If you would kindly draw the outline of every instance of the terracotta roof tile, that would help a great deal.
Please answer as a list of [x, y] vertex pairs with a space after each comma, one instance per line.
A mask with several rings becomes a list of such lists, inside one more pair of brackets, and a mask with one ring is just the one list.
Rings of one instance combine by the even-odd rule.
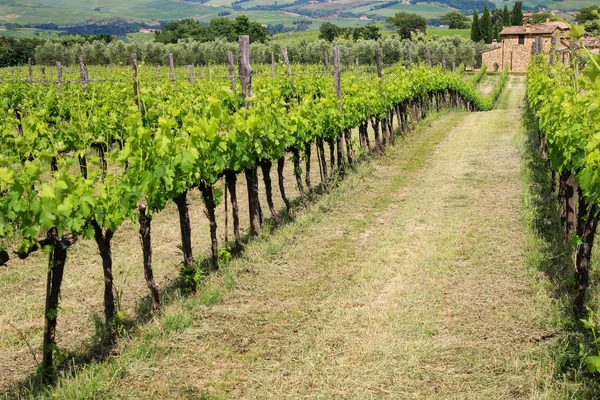
[[552, 34], [556, 29], [565, 30], [569, 30], [569, 25], [564, 22], [560, 21], [550, 21], [538, 25], [522, 26], [514, 26], [506, 27], [502, 30], [501, 35], [531, 34]]

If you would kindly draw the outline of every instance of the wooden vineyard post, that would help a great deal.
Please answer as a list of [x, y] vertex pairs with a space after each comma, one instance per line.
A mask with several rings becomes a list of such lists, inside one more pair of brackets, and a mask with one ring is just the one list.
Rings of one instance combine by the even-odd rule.
[[442, 67], [445, 72], [447, 68], [446, 67], [446, 56], [444, 52], [442, 54]]
[[169, 55], [169, 68], [170, 66], [169, 75], [169, 79], [172, 81], [170, 82], [175, 82], [174, 65], [174, 60], [173, 55], [171, 52]]
[[140, 115], [142, 115], [142, 109], [140, 100], [139, 95], [138, 69], [137, 62], [137, 56], [134, 52], [131, 57], [132, 60], [131, 63], [133, 78], [133, 92], [136, 105], [137, 105], [140, 112]]
[[359, 59], [357, 56], [355, 59], [355, 71], [358, 79], [359, 75]]
[[328, 51], [326, 48], [324, 51], [324, 58], [325, 70], [328, 71], [329, 71], [329, 58]]
[[430, 67], [432, 67], [432, 63], [431, 50], [428, 46], [426, 50], [426, 51], [428, 63]]
[[455, 73], [456, 71], [456, 62], [453, 61], [452, 66], [452, 73]]
[[382, 81], [383, 79], [382, 61], [382, 57], [381, 52], [378, 48], [375, 52], [375, 58], [377, 66], [377, 72], [378, 76]]
[[[378, 147], [378, 151], [381, 151], [388, 141], [388, 118], [387, 113], [381, 121], [377, 115], [375, 118], [376, 120], [374, 126], [376, 142]], [[377, 73], [381, 85], [383, 82], [384, 77], [383, 74], [382, 55], [380, 49], [376, 49], [375, 53], [375, 57], [377, 68]], [[382, 142], [379, 137], [379, 133], [378, 126], [381, 125]], [[372, 122], [373, 125], [373, 119]]]
[[[341, 60], [339, 47], [335, 45], [334, 49], [334, 85], [336, 94], [338, 101], [338, 109], [341, 114], [343, 110], [341, 84]], [[337, 138], [337, 165], [339, 170], [342, 171], [345, 165], [344, 160], [343, 147], [344, 149], [344, 138], [346, 141], [346, 145], [348, 153], [348, 161], [352, 167], [352, 163], [350, 149], [351, 147], [350, 134], [342, 131]]]
[[193, 64], [188, 66], [189, 72], [189, 83], [193, 85], [194, 83], [194, 66]]
[[271, 71], [273, 80], [276, 76], [276, 74], [275, 59], [274, 52], [271, 52]]
[[79, 57], [80, 77], [81, 83], [84, 90], [87, 88], [88, 81], [88, 77], [87, 72], [82, 55], [79, 55]]
[[409, 66], [412, 67], [413, 61], [412, 49], [410, 49], [408, 50], [409, 62]]
[[288, 51], [287, 48], [283, 48], [282, 50], [282, 54], [284, 59], [284, 63], [286, 64], [287, 70], [287, 74], [290, 75], [291, 75], [291, 68], [289, 59], [288, 55]]
[[46, 73], [45, 66], [41, 66], [41, 70], [42, 78], [42, 85], [45, 85], [46, 81]]
[[60, 61], [58, 61], [56, 62], [57, 74], [57, 82], [59, 86], [59, 91], [62, 91], [62, 65]]
[[30, 58], [28, 58], [28, 83], [33, 83], [33, 74], [32, 59]]
[[235, 74], [235, 69], [234, 56], [232, 51], [228, 52], [229, 75], [229, 76], [231, 84], [231, 88], [234, 93], [236, 93]]
[[[251, 236], [261, 236], [261, 217], [258, 186], [258, 167], [256, 163], [250, 167], [245, 169], [247, 183]], [[245, 107], [251, 107], [252, 104], [246, 99], [252, 96], [252, 69], [250, 63], [250, 48], [248, 35], [241, 35], [239, 38], [240, 53], [239, 66], [239, 76], [241, 81], [243, 105]], [[287, 48], [283, 52], [284, 59], [288, 68], [288, 73], [290, 73], [289, 60], [287, 56]]]

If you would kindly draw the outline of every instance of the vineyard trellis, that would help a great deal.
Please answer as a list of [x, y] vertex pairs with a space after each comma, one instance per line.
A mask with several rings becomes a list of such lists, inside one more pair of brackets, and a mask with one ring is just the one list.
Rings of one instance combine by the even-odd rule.
[[[334, 181], [353, 169], [358, 161], [380, 153], [395, 142], [396, 132], [408, 132], [411, 121], [418, 121], [432, 111], [454, 106], [470, 111], [492, 109], [507, 79], [506, 70], [489, 98], [482, 96], [461, 74], [417, 64], [409, 69], [399, 65], [384, 69], [380, 52], [376, 56], [377, 74], [342, 74], [340, 49], [334, 48], [334, 71], [318, 66], [259, 66], [256, 71], [251, 67], [248, 38], [241, 36], [237, 80], [233, 66], [233, 53], [229, 57], [229, 66], [210, 68], [210, 79], [198, 79], [194, 70], [178, 71], [170, 67], [168, 79], [156, 79], [152, 68], [139, 64], [133, 54], [130, 69], [110, 68], [104, 72], [113, 79], [92, 80], [82, 59], [78, 79], [63, 80], [61, 64], [57, 63], [58, 78], [53, 85], [44, 71], [44, 79], [37, 81], [29, 73], [27, 81], [1, 85], [0, 133], [3, 145], [0, 149], [0, 240], [4, 248], [0, 253], [0, 265], [10, 262], [12, 248], [21, 259], [43, 247], [49, 248], [42, 368], [47, 382], [55, 377], [56, 326], [62, 277], [70, 247], [79, 239], [94, 238], [103, 263], [105, 321], [111, 335], [115, 317], [115, 291], [113, 283], [111, 241], [115, 233], [127, 219], [138, 223], [143, 252], [144, 275], [155, 310], [160, 308], [160, 291], [153, 278], [151, 233], [153, 216], [172, 201], [177, 205], [183, 255], [182, 280], [193, 289], [203, 271], [195, 260], [190, 241], [191, 227], [187, 196], [192, 189], [200, 190], [210, 224], [211, 250], [209, 269], [218, 269], [219, 249], [215, 212], [220, 196], [214, 185], [224, 178], [231, 205], [235, 244], [241, 248], [236, 187], [237, 175], [243, 172], [247, 181], [252, 236], [260, 236], [264, 217], [258, 196], [258, 167], [262, 172], [269, 210], [276, 224], [279, 218], [272, 202], [271, 168], [277, 163], [278, 186], [288, 214], [292, 210], [283, 185], [286, 154], [291, 154], [295, 181], [304, 205], [308, 206], [316, 194], [310, 175], [312, 148], [316, 146], [323, 185], [330, 191]], [[369, 142], [368, 123], [374, 131], [374, 146]], [[352, 129], [359, 127], [359, 142], [352, 139]], [[326, 163], [324, 144], [329, 145], [330, 165]]]

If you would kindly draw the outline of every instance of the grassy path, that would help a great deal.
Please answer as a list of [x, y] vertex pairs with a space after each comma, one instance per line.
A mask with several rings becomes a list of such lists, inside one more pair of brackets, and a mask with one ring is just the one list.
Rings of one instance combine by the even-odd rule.
[[232, 261], [228, 271], [213, 278], [199, 295], [172, 301], [161, 318], [140, 328], [139, 332], [111, 362], [88, 367], [76, 380], [64, 381], [57, 390], [59, 398], [91, 395], [124, 398], [194, 397], [204, 395], [211, 398], [365, 398], [482, 399], [547, 398], [551, 377], [540, 339], [550, 328], [551, 304], [547, 296], [534, 285], [525, 268], [525, 228], [522, 215], [520, 157], [513, 140], [520, 127], [520, 106], [524, 93], [524, 79], [513, 77], [497, 111], [482, 113], [454, 113], [442, 115], [380, 159], [362, 167], [333, 194], [266, 239], [250, 244], [243, 258]]

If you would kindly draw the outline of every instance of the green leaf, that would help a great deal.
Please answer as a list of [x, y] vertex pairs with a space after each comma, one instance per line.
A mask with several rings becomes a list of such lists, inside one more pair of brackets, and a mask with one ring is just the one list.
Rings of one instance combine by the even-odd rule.
[[587, 356], [586, 361], [589, 372], [593, 373], [596, 372], [600, 372], [600, 356]]

